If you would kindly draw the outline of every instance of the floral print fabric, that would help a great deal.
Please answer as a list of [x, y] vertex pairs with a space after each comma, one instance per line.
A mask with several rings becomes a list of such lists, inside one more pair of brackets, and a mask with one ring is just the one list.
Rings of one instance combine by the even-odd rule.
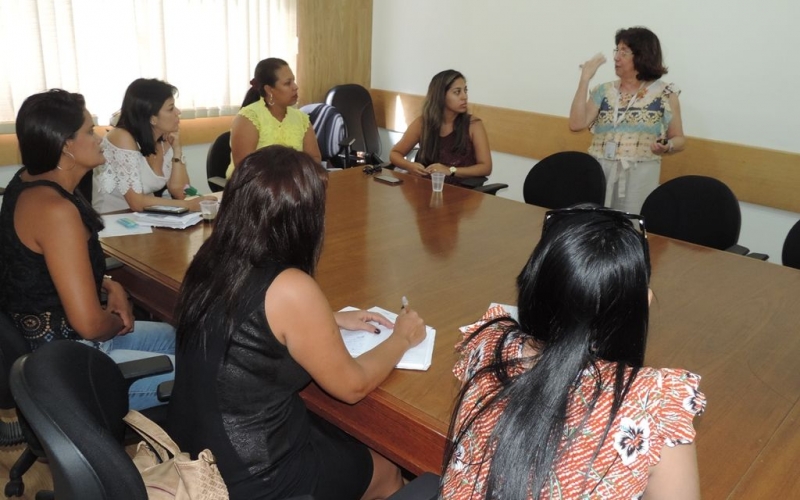
[[[564, 436], [573, 440], [557, 464], [541, 494], [544, 499], [633, 499], [641, 497], [647, 485], [649, 469], [660, 461], [662, 447], [693, 443], [695, 432], [691, 421], [705, 409], [705, 396], [698, 389], [700, 377], [686, 370], [641, 368], [593, 462], [592, 457], [601, 441], [613, 400], [614, 363], [599, 362], [597, 372], [592, 368], [584, 370], [569, 406]], [[483, 499], [492, 453], [487, 441], [503, 409], [495, 406], [478, 418], [459, 444], [444, 476], [443, 499]], [[480, 322], [468, 328], [459, 349], [462, 355], [454, 369], [455, 375], [464, 383], [478, 370], [488, 365], [493, 351], [502, 338], [502, 324], [492, 325], [468, 342], [463, 342], [484, 322], [506, 314], [500, 305], [488, 310]], [[495, 394], [500, 386], [492, 376], [478, 378], [467, 391], [456, 419], [456, 433], [477, 410], [482, 400]], [[521, 358], [524, 340], [522, 336], [511, 334], [503, 347], [503, 357]], [[582, 425], [595, 384], [595, 375], [603, 381], [602, 393], [586, 423]]]
[[[671, 94], [680, 95], [680, 90], [674, 85], [657, 80], [643, 87], [635, 94], [618, 93], [619, 82], [608, 82], [595, 87], [590, 93], [590, 98], [599, 108], [598, 116], [590, 127], [593, 139], [588, 152], [597, 158], [604, 158], [606, 143], [615, 142], [616, 157], [608, 159], [636, 161], [660, 160], [659, 156], [652, 152], [650, 148], [651, 144], [661, 137], [664, 137], [672, 119], [672, 111], [668, 98]], [[620, 121], [615, 127], [614, 120]], [[617, 107], [617, 98], [621, 101]]]

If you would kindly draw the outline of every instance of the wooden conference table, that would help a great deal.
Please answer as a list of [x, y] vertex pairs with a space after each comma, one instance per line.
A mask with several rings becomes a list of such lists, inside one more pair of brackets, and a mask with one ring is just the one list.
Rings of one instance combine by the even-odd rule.
[[[539, 238], [544, 209], [445, 185], [443, 194], [432, 195], [430, 181], [391, 173], [406, 180], [400, 187], [380, 184], [356, 169], [331, 173], [328, 191], [326, 239], [317, 279], [335, 310], [349, 305], [365, 308], [377, 306], [398, 312], [403, 294], [437, 334], [433, 364], [427, 372], [397, 370], [374, 392], [354, 406], [335, 401], [313, 385], [302, 394], [310, 408], [412, 472], [439, 471], [457, 383], [450, 370], [456, 359], [453, 347], [459, 337], [458, 328], [479, 318], [491, 302], [515, 303], [515, 278]], [[696, 420], [698, 457], [704, 498], [800, 498], [800, 369], [800, 271], [651, 235], [652, 285], [655, 295], [651, 308], [651, 324], [646, 361], [651, 366], [683, 367], [702, 375], [701, 388], [709, 399], [707, 412]], [[102, 241], [105, 251], [126, 265], [115, 273], [136, 299], [166, 320], [170, 317], [186, 266], [213, 228], [203, 224], [184, 231], [157, 229], [153, 234], [107, 238]]]

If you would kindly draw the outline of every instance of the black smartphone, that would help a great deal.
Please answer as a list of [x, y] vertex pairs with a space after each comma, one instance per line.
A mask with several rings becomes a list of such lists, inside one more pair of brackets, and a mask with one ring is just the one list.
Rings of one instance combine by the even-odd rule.
[[392, 185], [398, 185], [403, 183], [403, 180], [387, 175], [378, 175], [374, 176], [375, 181], [381, 182]]
[[188, 208], [184, 207], [173, 206], [159, 205], [154, 205], [143, 208], [145, 212], [149, 212], [167, 214], [173, 214], [171, 215], [182, 214], [188, 212]]

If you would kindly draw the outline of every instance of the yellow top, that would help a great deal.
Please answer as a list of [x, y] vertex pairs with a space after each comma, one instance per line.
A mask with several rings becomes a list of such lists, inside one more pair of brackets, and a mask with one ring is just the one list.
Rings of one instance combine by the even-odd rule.
[[[263, 100], [259, 100], [241, 109], [238, 114], [244, 116], [254, 124], [259, 134], [259, 138], [256, 149], [275, 144], [283, 145], [303, 152], [303, 139], [310, 124], [309, 116], [295, 108], [287, 108], [287, 113], [282, 122], [277, 120], [268, 109]], [[232, 157], [226, 173], [226, 178], [230, 178], [234, 169]]]

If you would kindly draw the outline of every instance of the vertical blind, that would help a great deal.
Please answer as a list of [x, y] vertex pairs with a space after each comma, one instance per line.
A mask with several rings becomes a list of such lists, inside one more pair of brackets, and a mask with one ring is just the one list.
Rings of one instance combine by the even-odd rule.
[[0, 122], [13, 122], [20, 105], [28, 95], [52, 88], [60, 88], [84, 94], [90, 112], [96, 116], [99, 124], [107, 124], [112, 114], [119, 109], [126, 87], [137, 78], [160, 78], [178, 87], [177, 106], [182, 109], [184, 118], [233, 113], [241, 103], [257, 62], [267, 57], [281, 57], [294, 67], [297, 53], [296, 17], [296, 0], [1, 0], [0, 5], [0, 90]]

